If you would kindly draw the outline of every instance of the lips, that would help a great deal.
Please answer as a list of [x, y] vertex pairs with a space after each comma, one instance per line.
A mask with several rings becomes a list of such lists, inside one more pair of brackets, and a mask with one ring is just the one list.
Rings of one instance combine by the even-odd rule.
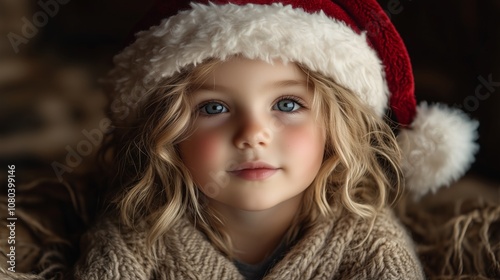
[[231, 170], [230, 171], [230, 172], [243, 170], [248, 169], [278, 169], [278, 168], [264, 162], [257, 161], [255, 162], [245, 162], [236, 166], [236, 167]]
[[263, 180], [270, 177], [276, 173], [276, 172], [281, 169], [271, 165], [264, 162], [246, 162], [236, 166], [236, 167], [229, 171], [232, 174], [243, 179], [250, 180]]

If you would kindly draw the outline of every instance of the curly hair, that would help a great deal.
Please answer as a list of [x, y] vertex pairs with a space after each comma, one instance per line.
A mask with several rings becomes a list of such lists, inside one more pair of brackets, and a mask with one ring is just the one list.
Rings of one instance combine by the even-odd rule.
[[[115, 128], [112, 136], [103, 148], [103, 154], [107, 154], [106, 158], [118, 167], [114, 170], [116, 187], [112, 190], [113, 202], [123, 224], [131, 227], [139, 221], [148, 221], [151, 225], [146, 243], [152, 247], [161, 235], [167, 234], [174, 224], [185, 215], [201, 230], [220, 251], [231, 257], [231, 239], [224, 230], [224, 219], [210, 208], [203, 193], [199, 191], [188, 169], [183, 163], [177, 146], [192, 133], [195, 115], [188, 94], [196, 90], [192, 85], [200, 85], [222, 60], [211, 59], [199, 65], [191, 66], [163, 82], [129, 108], [134, 117], [117, 117], [116, 111], [111, 113]], [[301, 206], [285, 238], [290, 241], [297, 237], [299, 233], [323, 219], [331, 218], [336, 212], [346, 210], [352, 214], [374, 221], [376, 214], [399, 194], [403, 182], [400, 167], [400, 152], [393, 132], [386, 119], [380, 117], [354, 94], [320, 73], [311, 71], [298, 64], [299, 68], [306, 74], [314, 93], [312, 108], [316, 117], [323, 123], [326, 134], [326, 144], [321, 167], [315, 179], [305, 191]]]

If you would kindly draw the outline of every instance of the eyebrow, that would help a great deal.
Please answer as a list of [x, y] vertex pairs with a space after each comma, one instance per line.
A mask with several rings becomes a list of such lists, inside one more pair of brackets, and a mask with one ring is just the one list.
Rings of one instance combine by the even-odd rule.
[[304, 80], [281, 80], [283, 81], [278, 81], [271, 84], [265, 86], [265, 88], [280, 88], [294, 86], [302, 86], [307, 87], [308, 85], [306, 81]]
[[[308, 87], [308, 83], [304, 80], [280, 80], [282, 81], [278, 81], [265, 85], [264, 88], [267, 89], [274, 89], [295, 86], [302, 86], [307, 88]], [[217, 91], [224, 93], [229, 93], [233, 90], [229, 88], [221, 85], [217, 85], [215, 84], [211, 85], [205, 84], [195, 86], [196, 90], [200, 90]]]

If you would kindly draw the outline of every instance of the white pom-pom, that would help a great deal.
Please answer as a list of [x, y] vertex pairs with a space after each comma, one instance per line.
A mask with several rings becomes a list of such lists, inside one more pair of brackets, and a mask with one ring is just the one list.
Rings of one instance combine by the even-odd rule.
[[466, 114], [459, 110], [449, 108], [441, 104], [428, 105], [425, 101], [418, 106], [416, 118], [411, 125], [410, 129], [403, 129], [398, 136], [398, 141], [403, 154], [402, 168], [406, 178], [406, 185], [415, 198], [419, 198], [430, 191], [434, 192], [442, 186], [446, 186], [461, 177], [467, 170], [474, 160], [474, 156], [479, 147], [476, 143], [478, 122], [470, 119]]

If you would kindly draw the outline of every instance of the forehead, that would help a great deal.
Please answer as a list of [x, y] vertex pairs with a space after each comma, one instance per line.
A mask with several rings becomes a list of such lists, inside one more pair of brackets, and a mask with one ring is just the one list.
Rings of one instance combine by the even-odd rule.
[[305, 81], [307, 77], [303, 71], [293, 62], [284, 63], [279, 60], [273, 60], [273, 64], [259, 60], [255, 60], [239, 57], [234, 57], [217, 65], [209, 75], [207, 82], [214, 82], [218, 84], [237, 85], [243, 86], [250, 85], [269, 84], [270, 82], [279, 81], [290, 80]]

